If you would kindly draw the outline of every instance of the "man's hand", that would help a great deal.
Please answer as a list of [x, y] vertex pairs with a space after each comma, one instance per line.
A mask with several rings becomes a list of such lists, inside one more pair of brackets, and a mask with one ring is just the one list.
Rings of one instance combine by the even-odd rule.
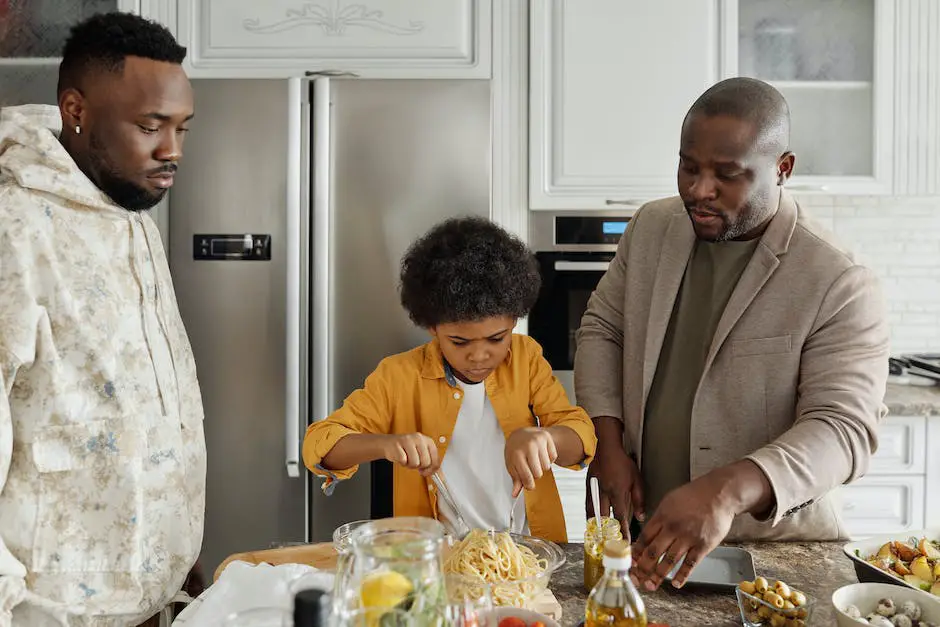
[[523, 488], [530, 490], [535, 489], [535, 481], [543, 476], [551, 467], [558, 455], [554, 440], [548, 430], [535, 427], [525, 427], [512, 433], [506, 443], [504, 456], [507, 470], [513, 480], [513, 498], [517, 497]]
[[[600, 417], [594, 419], [598, 440], [598, 444], [595, 457], [589, 467], [586, 500], [586, 517], [605, 516], [611, 507], [620, 524], [624, 538], [629, 538], [629, 530], [631, 514], [636, 516], [638, 520], [643, 521], [645, 517], [642, 483], [639, 471], [635, 462], [623, 449], [622, 438], [622, 424], [616, 418]], [[590, 490], [590, 477], [597, 477], [600, 490], [600, 504], [601, 512], [594, 512]]]
[[773, 498], [772, 488], [761, 469], [747, 459], [715, 470], [670, 492], [661, 502], [633, 547], [634, 565], [631, 574], [637, 585], [644, 585], [648, 591], [656, 590], [678, 561], [684, 560], [672, 582], [674, 587], [682, 587], [697, 564], [725, 539], [736, 515], [748, 512], [762, 512], [768, 510]]
[[425, 477], [429, 476], [438, 470], [440, 466], [437, 445], [430, 437], [420, 433], [398, 435], [389, 435], [383, 436], [383, 455], [386, 460], [409, 468], [419, 470], [420, 474]]

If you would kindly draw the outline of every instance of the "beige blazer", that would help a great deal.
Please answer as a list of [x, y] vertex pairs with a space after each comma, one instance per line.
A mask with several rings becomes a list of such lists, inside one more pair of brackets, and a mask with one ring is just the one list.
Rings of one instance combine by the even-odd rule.
[[[689, 455], [692, 479], [745, 457], [755, 462], [767, 475], [775, 493], [777, 507], [766, 522], [739, 515], [728, 539], [825, 540], [846, 538], [833, 488], [864, 476], [877, 443], [876, 427], [887, 411], [883, 404], [888, 369], [889, 339], [883, 300], [876, 277], [836, 243], [832, 235], [812, 221], [784, 190], [778, 209], [741, 277], [718, 324], [691, 410], [691, 450], [675, 452]], [[638, 211], [621, 241], [613, 262], [591, 297], [578, 334], [575, 374], [576, 398], [592, 417], [611, 416], [624, 421], [624, 446], [643, 466], [642, 435], [646, 403], [673, 307], [696, 236], [679, 197], [650, 202]]]

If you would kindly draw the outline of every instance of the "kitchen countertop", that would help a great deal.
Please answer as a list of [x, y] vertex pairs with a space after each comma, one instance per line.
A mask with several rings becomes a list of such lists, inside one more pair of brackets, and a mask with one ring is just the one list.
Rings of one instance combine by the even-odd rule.
[[940, 417], [940, 386], [927, 386], [899, 384], [888, 382], [884, 403], [888, 406], [890, 415], [913, 416], [925, 416]]
[[[857, 581], [852, 563], [842, 552], [843, 542], [824, 543], [744, 543], [737, 545], [750, 551], [753, 557], [757, 574], [771, 580], [779, 579], [801, 590], [816, 601], [810, 625], [834, 625], [835, 618], [830, 599], [834, 589]], [[666, 623], [671, 627], [697, 627], [740, 626], [742, 622], [733, 591], [722, 592], [685, 590], [675, 591], [668, 584], [654, 593], [641, 592], [650, 621]], [[583, 544], [572, 543], [563, 545], [567, 558], [566, 565], [552, 576], [550, 586], [563, 609], [561, 624], [565, 627], [573, 627], [583, 620], [585, 602], [587, 594], [583, 589]]]

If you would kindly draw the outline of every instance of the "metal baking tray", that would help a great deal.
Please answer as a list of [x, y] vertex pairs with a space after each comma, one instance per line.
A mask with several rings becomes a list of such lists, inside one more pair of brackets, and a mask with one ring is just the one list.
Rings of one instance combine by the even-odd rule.
[[[741, 580], [751, 581], [756, 578], [756, 574], [753, 557], [747, 550], [737, 547], [727, 546], [719, 546], [701, 561], [692, 571], [684, 587], [688, 588], [693, 586], [698, 587], [725, 590], [733, 590]], [[679, 562], [665, 578], [670, 582], [683, 563]]]

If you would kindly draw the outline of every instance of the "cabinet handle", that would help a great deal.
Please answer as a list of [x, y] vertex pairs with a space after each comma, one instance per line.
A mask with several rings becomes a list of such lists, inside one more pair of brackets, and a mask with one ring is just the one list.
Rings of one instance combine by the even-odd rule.
[[822, 192], [829, 191], [829, 187], [825, 185], [794, 185], [790, 186], [786, 186], [792, 191], [817, 191]]
[[357, 78], [360, 76], [353, 72], [337, 70], [323, 70], [321, 71], [306, 71], [304, 76], [311, 77], [320, 77], [335, 78], [346, 77]]
[[612, 199], [608, 199], [604, 201], [606, 205], [610, 206], [614, 205], [619, 206], [641, 206], [646, 201], [634, 199], [626, 199], [622, 200]]

